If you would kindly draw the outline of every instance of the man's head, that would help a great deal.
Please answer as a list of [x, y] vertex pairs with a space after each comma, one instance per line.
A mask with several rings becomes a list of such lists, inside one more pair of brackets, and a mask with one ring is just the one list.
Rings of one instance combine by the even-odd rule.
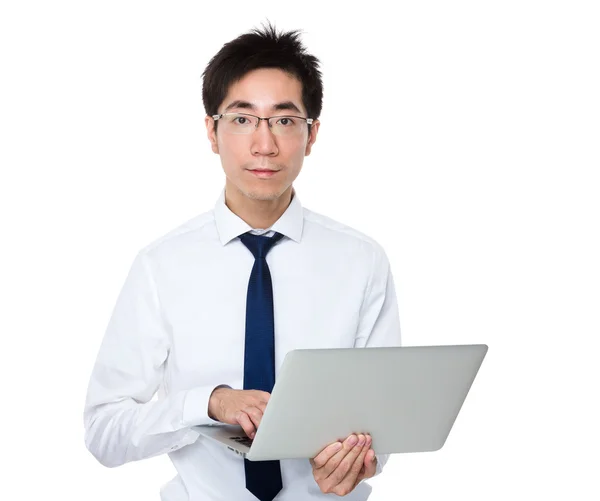
[[[253, 30], [228, 43], [211, 59], [203, 74], [203, 100], [207, 116], [205, 120], [209, 139], [214, 152], [219, 154], [226, 177], [226, 190], [234, 189], [247, 198], [258, 200], [275, 200], [288, 190], [299, 173], [305, 156], [309, 154], [318, 132], [323, 92], [319, 61], [305, 50], [296, 31], [278, 34], [270, 24], [262, 30]], [[257, 128], [246, 126], [256, 120], [251, 117], [237, 116], [233, 113], [244, 113], [260, 117], [289, 116], [303, 117], [271, 121], [272, 130], [266, 120], [259, 121]], [[268, 169], [276, 172], [261, 174], [256, 169]], [[310, 118], [315, 121], [310, 126], [303, 118]], [[213, 115], [229, 114], [214, 120]]]

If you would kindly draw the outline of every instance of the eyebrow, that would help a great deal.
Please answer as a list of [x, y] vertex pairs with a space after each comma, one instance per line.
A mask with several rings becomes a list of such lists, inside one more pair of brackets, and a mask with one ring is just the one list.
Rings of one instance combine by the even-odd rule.
[[[287, 110], [294, 111], [300, 114], [302, 114], [301, 110], [291, 101], [284, 101], [276, 104], [272, 106], [272, 110], [276, 111]], [[231, 103], [225, 108], [224, 113], [233, 108], [246, 109], [256, 111], [256, 107], [251, 103], [247, 101], [240, 100], [236, 100]]]

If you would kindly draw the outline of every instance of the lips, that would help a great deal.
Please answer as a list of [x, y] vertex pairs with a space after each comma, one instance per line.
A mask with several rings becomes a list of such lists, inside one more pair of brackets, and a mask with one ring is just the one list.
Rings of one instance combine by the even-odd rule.
[[255, 176], [261, 178], [266, 178], [274, 176], [277, 172], [280, 172], [277, 170], [265, 169], [249, 169], [250, 174], [251, 173]]

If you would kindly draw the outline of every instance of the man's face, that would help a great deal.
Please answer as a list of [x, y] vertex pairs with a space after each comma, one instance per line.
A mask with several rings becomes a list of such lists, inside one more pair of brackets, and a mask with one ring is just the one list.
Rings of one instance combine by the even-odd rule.
[[[248, 135], [228, 134], [219, 124], [215, 133], [213, 118], [205, 117], [208, 135], [213, 151], [219, 154], [226, 177], [226, 192], [232, 194], [230, 190], [235, 190], [244, 196], [256, 200], [274, 200], [280, 197], [292, 184], [300, 172], [305, 156], [309, 155], [317, 134], [319, 125], [318, 121], [313, 122], [310, 137], [306, 123], [298, 136], [276, 136], [269, 129], [267, 121], [261, 121], [257, 129]], [[252, 114], [261, 117], [284, 115], [308, 116], [302, 102], [302, 86], [298, 79], [278, 69], [255, 69], [248, 73], [239, 81], [231, 85], [225, 98], [219, 108], [218, 113], [235, 112]], [[277, 172], [266, 174], [252, 171], [258, 169], [269, 169]]]

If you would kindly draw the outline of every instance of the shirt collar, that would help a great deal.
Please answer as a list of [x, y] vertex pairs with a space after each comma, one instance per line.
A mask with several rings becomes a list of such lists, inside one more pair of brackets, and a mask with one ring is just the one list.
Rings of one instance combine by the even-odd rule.
[[[252, 230], [251, 226], [230, 210], [225, 203], [225, 188], [223, 188], [214, 208], [214, 214], [217, 231], [222, 245], [225, 245], [235, 238], [242, 234]], [[276, 222], [272, 225], [270, 229], [282, 234], [296, 242], [300, 242], [302, 234], [303, 224], [303, 209], [299, 199], [294, 189], [292, 187], [292, 198], [291, 202], [285, 211]]]

